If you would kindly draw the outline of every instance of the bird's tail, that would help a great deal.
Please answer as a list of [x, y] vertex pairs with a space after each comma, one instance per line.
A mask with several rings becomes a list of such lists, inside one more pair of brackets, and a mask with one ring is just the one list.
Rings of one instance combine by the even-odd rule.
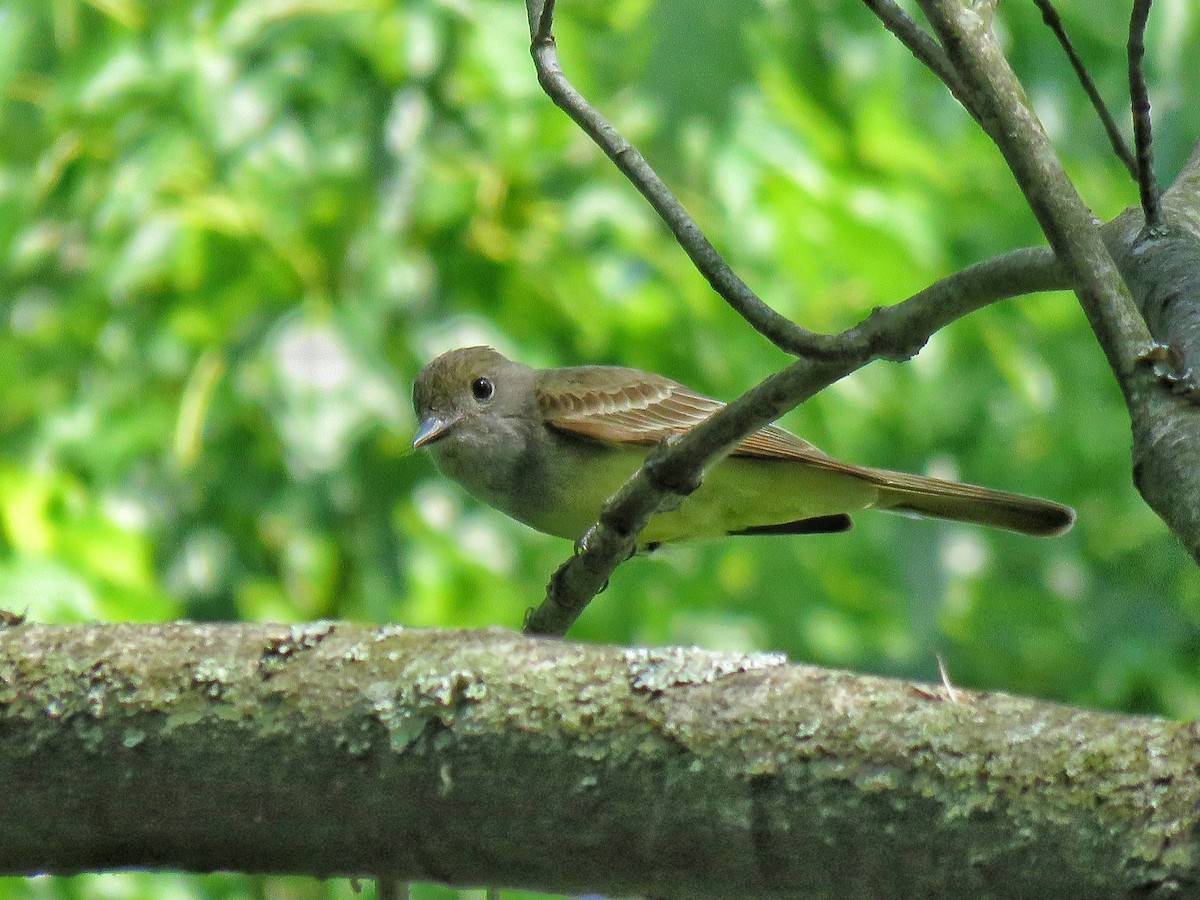
[[877, 469], [864, 469], [865, 476], [880, 488], [875, 508], [995, 527], [1035, 536], [1055, 536], [1069, 531], [1076, 515], [1071, 508], [1048, 500], [962, 483]]

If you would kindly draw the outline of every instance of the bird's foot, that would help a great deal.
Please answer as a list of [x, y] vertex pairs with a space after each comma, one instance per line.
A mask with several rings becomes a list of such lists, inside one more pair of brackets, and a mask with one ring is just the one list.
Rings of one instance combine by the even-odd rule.
[[577, 556], [581, 555], [589, 549], [589, 544], [595, 535], [597, 530], [598, 525], [594, 524], [579, 538], [574, 542], [574, 555]]

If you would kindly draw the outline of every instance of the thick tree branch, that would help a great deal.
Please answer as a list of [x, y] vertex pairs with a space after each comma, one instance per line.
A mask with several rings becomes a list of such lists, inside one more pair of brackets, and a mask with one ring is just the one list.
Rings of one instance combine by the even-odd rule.
[[1130, 208], [1112, 224], [1114, 258], [1157, 343], [1149, 357], [1154, 372], [1169, 390], [1147, 390], [1133, 413], [1133, 471], [1138, 488], [1149, 505], [1163, 518], [1196, 560], [1200, 561], [1200, 486], [1200, 411], [1197, 407], [1197, 375], [1200, 371], [1200, 141], [1179, 176], [1161, 198], [1166, 226], [1147, 230], [1140, 208]]
[[0, 629], [0, 872], [10, 874], [138, 868], [359, 875], [654, 897], [867, 897], [1183, 896], [1197, 890], [1200, 862], [1190, 845], [1200, 821], [1199, 740], [1195, 726], [1076, 710], [1030, 700], [935, 687], [789, 665], [780, 657], [676, 649], [635, 650], [526, 639], [505, 631], [448, 632], [324, 623], [301, 627], [181, 624], [18, 626]]

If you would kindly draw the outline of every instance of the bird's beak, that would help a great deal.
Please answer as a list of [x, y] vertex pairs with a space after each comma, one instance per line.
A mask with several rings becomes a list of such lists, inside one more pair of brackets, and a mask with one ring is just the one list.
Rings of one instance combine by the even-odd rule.
[[460, 421], [462, 415], [445, 416], [447, 417], [431, 414], [421, 420], [412, 443], [413, 449], [418, 449], [443, 437]]

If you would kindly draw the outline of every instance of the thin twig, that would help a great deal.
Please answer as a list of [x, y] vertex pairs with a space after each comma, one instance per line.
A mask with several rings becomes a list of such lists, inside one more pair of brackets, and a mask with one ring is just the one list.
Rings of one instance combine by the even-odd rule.
[[1154, 171], [1150, 103], [1144, 68], [1144, 35], [1152, 0], [1135, 0], [1131, 17], [1127, 49], [1129, 78], [1136, 153], [1136, 168], [1142, 207], [1147, 230], [1159, 230], [1163, 224], [1160, 190]]
[[941, 80], [969, 113], [975, 117], [958, 76], [938, 41], [921, 27], [908, 13], [892, 0], [864, 0], [865, 4], [891, 33], [923, 64]]
[[1043, 14], [1043, 20], [1057, 38], [1101, 121], [1115, 153], [1135, 179], [1137, 178], [1137, 162], [1078, 53], [1066, 32], [1063, 22], [1051, 0], [1033, 0]]
[[680, 245], [717, 293], [754, 328], [782, 349], [795, 355], [826, 356], [836, 346], [831, 336], [810, 331], [796, 324], [770, 307], [735, 274], [683, 206], [636, 148], [625, 139], [574, 87], [562, 72], [552, 31], [554, 2], [549, 0], [538, 10], [536, 0], [530, 0], [527, 6], [530, 22], [537, 22], [532, 35], [531, 51], [540, 84], [551, 99], [600, 147], [647, 200], [672, 231]]

